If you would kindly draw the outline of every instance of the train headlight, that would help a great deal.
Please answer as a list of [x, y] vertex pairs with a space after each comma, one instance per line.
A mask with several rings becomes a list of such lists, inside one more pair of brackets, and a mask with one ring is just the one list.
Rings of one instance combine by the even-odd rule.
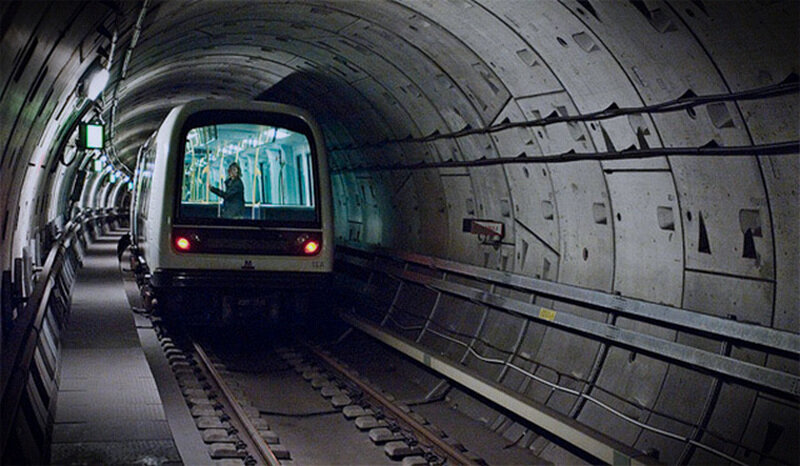
[[318, 252], [320, 246], [318, 242], [311, 240], [307, 242], [306, 242], [303, 248], [304, 253], [308, 255], [312, 255]]
[[183, 251], [189, 251], [191, 248], [191, 243], [188, 238], [182, 237], [177, 237], [175, 240], [175, 245], [178, 250]]

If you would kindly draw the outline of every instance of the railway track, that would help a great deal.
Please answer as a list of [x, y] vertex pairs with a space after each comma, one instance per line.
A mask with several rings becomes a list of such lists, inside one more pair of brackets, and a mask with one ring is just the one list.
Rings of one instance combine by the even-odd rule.
[[[343, 364], [335, 359], [327, 352], [308, 344], [304, 344], [305, 349], [310, 352], [330, 369], [334, 371], [337, 377], [342, 377], [355, 386], [369, 399], [369, 403], [379, 406], [382, 412], [389, 413], [393, 420], [407, 432], [411, 432], [412, 436], [408, 441], [411, 445], [393, 445], [398, 449], [415, 449], [415, 445], [419, 443], [425, 446], [428, 452], [425, 458], [433, 462], [453, 464], [476, 465], [481, 461], [477, 458], [467, 456], [464, 449], [454, 442], [448, 442], [446, 434], [440, 431], [435, 431], [426, 424], [425, 420], [414, 416], [413, 413], [395, 403], [378, 390], [359, 378], [357, 374], [350, 370]], [[298, 365], [303, 364], [302, 356], [298, 357], [295, 353], [285, 352], [283, 356]], [[395, 435], [390, 429], [385, 428], [371, 436], [375, 437], [381, 435], [392, 439]], [[387, 446], [387, 454], [391, 455]]]
[[[203, 442], [212, 463], [229, 465], [354, 464], [418, 465], [425, 464], [543, 464], [530, 449], [515, 447], [517, 436], [500, 436], [481, 423], [460, 414], [455, 405], [464, 404], [464, 393], [457, 393], [454, 401], [446, 401], [450, 383], [431, 374], [420, 376], [428, 369], [416, 367], [417, 375], [410, 374], [413, 365], [408, 358], [360, 332], [340, 323], [337, 329], [326, 328], [325, 346], [314, 346], [290, 339], [294, 329], [282, 328], [282, 335], [271, 334], [263, 329], [243, 328], [217, 331], [206, 328], [177, 328], [146, 312], [132, 277], [128, 273], [126, 284], [129, 299], [142, 328], [152, 328], [170, 367], [191, 416]], [[428, 377], [422, 388], [410, 389], [408, 381]], [[493, 438], [494, 447], [482, 448], [486, 438]], [[391, 374], [375, 373], [374, 368], [391, 369]]]
[[206, 379], [212, 384], [211, 390], [219, 394], [217, 399], [228, 416], [229, 421], [233, 429], [242, 434], [238, 437], [244, 444], [244, 449], [249, 452], [247, 458], [255, 459], [256, 463], [272, 466], [277, 466], [281, 464], [278, 458], [281, 454], [272, 450], [265, 439], [269, 434], [265, 432], [263, 435], [246, 411], [242, 407], [234, 394], [200, 345], [193, 341], [192, 346], [200, 364], [202, 372], [206, 374]]
[[[363, 380], [327, 352], [309, 344], [299, 344], [295, 347], [284, 347], [277, 349], [275, 354], [284, 360], [326, 400], [347, 419], [352, 421], [358, 431], [365, 432], [374, 445], [381, 447], [388, 458], [406, 465], [441, 464], [457, 464], [470, 465], [485, 464], [478, 458], [469, 456], [461, 444], [433, 427], [406, 406], [397, 403]], [[234, 445], [224, 446], [218, 443], [210, 449], [214, 458], [240, 458], [246, 464], [278, 465], [293, 462], [290, 452], [279, 446], [275, 452], [265, 439], [274, 436], [257, 411], [242, 408], [252, 406], [248, 400], [242, 400], [243, 394], [237, 393], [229, 386], [230, 380], [222, 374], [230, 374], [226, 369], [218, 370], [219, 363], [214, 363], [200, 344], [192, 342], [192, 358], [197, 361], [199, 378], [214, 401], [215, 409], [223, 411], [221, 420], [231, 425], [225, 430], [230, 436], [216, 440], [235, 440]], [[362, 454], [352, 452], [356, 463]]]
[[214, 363], [202, 346], [184, 334], [174, 339], [166, 335], [165, 329], [161, 327], [159, 332], [162, 347], [180, 388], [195, 424], [207, 446], [210, 459], [232, 465], [240, 464], [249, 466], [256, 465], [278, 466], [291, 458], [288, 452], [280, 446], [278, 438], [265, 421], [253, 407], [243, 403], [241, 394], [232, 389], [222, 373], [218, 364]]
[[[274, 339], [255, 335], [245, 338], [232, 338], [202, 334], [162, 339], [162, 345], [212, 459], [227, 464], [262, 465], [317, 464], [400, 464], [406, 466], [421, 465], [488, 464], [477, 454], [467, 450], [459, 440], [451, 436], [415, 409], [416, 402], [397, 398], [357, 371], [330, 350], [336, 345], [323, 347], [295, 341], [263, 342]], [[393, 382], [382, 378], [380, 385], [393, 387]], [[441, 396], [432, 401], [441, 402]]]

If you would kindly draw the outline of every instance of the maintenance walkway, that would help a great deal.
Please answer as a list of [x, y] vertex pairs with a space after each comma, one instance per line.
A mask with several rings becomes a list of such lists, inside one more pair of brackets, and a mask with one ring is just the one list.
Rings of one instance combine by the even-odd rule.
[[50, 455], [52, 464], [201, 464], [210, 462], [206, 449], [193, 423], [149, 321], [134, 315], [125, 292], [116, 247], [122, 232], [113, 231], [102, 235], [89, 245], [74, 287], [70, 316], [62, 341], [60, 373]]

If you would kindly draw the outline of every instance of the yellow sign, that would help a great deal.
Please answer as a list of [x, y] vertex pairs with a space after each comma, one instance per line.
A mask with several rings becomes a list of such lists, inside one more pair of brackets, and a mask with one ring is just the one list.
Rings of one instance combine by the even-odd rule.
[[553, 321], [555, 318], [557, 313], [553, 310], [545, 308], [540, 308], [539, 314], [539, 318], [550, 321]]

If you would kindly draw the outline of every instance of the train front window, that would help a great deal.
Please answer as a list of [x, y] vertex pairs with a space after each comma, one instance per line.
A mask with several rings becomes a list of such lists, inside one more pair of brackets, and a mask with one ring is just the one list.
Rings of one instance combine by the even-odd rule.
[[317, 218], [313, 167], [310, 142], [305, 134], [284, 127], [235, 122], [192, 127], [186, 133], [179, 219], [206, 223], [271, 223], [314, 222]]

